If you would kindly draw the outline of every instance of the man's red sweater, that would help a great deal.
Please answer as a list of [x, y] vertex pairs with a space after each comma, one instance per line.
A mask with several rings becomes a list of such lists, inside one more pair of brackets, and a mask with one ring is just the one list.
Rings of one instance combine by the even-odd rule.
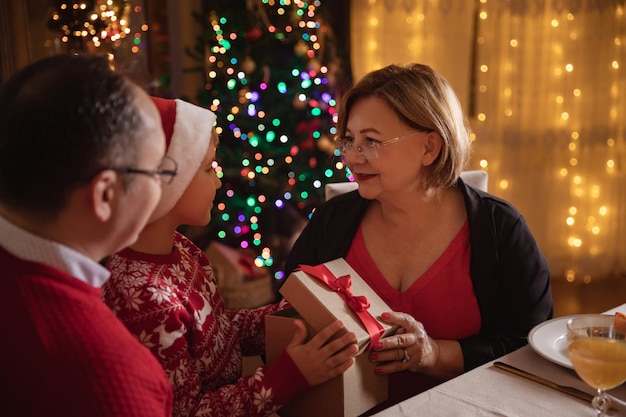
[[140, 417], [171, 416], [173, 396], [167, 377], [159, 363], [126, 329], [102, 301], [101, 291], [53, 267], [23, 260], [15, 257], [0, 247], [0, 387], [0, 416], [57, 416], [61, 417], [135, 416]]

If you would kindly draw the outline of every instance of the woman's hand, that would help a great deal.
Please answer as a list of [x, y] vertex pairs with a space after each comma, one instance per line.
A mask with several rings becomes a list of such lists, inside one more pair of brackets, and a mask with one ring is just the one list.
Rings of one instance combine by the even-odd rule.
[[308, 332], [302, 320], [295, 320], [296, 331], [292, 339], [285, 349], [311, 386], [325, 382], [346, 371], [354, 362], [354, 356], [358, 351], [355, 333], [349, 332], [329, 342], [330, 338], [343, 328], [343, 324], [339, 321], [334, 322], [319, 332], [308, 342], [304, 343]]
[[375, 370], [376, 373], [387, 374], [405, 370], [422, 371], [426, 368], [433, 367], [437, 362], [439, 354], [439, 347], [438, 342], [428, 336], [422, 324], [410, 315], [398, 312], [382, 313], [381, 319], [387, 323], [399, 326], [395, 334], [381, 339], [379, 343], [369, 355], [371, 361], [381, 363]]
[[407, 370], [418, 372], [443, 380], [457, 376], [463, 372], [464, 368], [463, 355], [459, 341], [454, 340], [432, 339], [426, 332], [423, 325], [409, 314], [394, 312], [382, 313], [381, 319], [387, 323], [399, 326], [395, 334], [381, 339], [378, 346], [374, 346], [374, 350], [370, 352], [369, 357], [371, 361], [380, 363], [373, 372], [380, 374], [387, 374]]

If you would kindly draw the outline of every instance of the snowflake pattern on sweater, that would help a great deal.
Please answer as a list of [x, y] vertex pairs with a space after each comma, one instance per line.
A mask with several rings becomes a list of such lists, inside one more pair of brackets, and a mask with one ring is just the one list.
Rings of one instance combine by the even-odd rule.
[[103, 291], [104, 300], [126, 326], [157, 358], [165, 369], [174, 390], [174, 416], [265, 416], [274, 412], [297, 393], [308, 387], [305, 379], [286, 353], [271, 367], [260, 366], [252, 375], [241, 377], [243, 355], [258, 355], [264, 353], [264, 316], [289, 306], [285, 301], [255, 309], [231, 311], [225, 309], [224, 299], [220, 295], [211, 265], [205, 254], [189, 239], [177, 232], [172, 253], [168, 255], [152, 255], [126, 249], [110, 258], [107, 265], [112, 274]]

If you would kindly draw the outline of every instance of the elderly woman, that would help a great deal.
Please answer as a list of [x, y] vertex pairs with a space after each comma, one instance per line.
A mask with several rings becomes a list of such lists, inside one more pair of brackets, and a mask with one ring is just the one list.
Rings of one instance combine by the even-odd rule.
[[470, 132], [457, 97], [445, 78], [426, 65], [412, 64], [405, 66], [391, 65], [367, 74], [343, 97], [339, 111], [337, 147], [359, 186], [358, 190], [333, 198], [318, 208], [296, 242], [286, 264], [286, 272], [290, 273], [300, 264], [314, 265], [343, 257], [388, 304], [394, 311], [382, 316], [384, 321], [400, 326], [397, 334], [384, 338], [370, 353], [370, 360], [379, 363], [374, 372], [390, 375], [390, 400], [378, 409], [383, 408], [523, 346], [530, 328], [554, 316], [548, 265], [521, 214], [509, 203], [465, 184], [459, 176], [469, 159], [471, 150]]

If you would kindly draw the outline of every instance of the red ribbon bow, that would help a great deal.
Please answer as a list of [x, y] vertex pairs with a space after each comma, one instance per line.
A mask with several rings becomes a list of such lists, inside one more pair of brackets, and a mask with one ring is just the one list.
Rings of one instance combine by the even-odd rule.
[[361, 312], [368, 309], [370, 306], [369, 300], [364, 296], [356, 296], [352, 293], [351, 288], [351, 275], [343, 275], [334, 280], [329, 280], [331, 281], [328, 286], [334, 290], [340, 293], [348, 305], [356, 312]]
[[243, 253], [239, 253], [238, 265], [242, 268], [247, 276], [252, 279], [264, 278], [265, 276], [263, 269], [260, 268], [255, 265], [253, 259], [249, 254]]
[[344, 275], [337, 278], [334, 275], [323, 263], [317, 266], [303, 265], [299, 265], [298, 270], [302, 271], [324, 283], [329, 288], [337, 292], [346, 303], [357, 315], [365, 327], [370, 337], [370, 344], [373, 346], [377, 345], [384, 330], [380, 323], [374, 318], [368, 310], [370, 306], [369, 300], [364, 296], [355, 296], [350, 289], [352, 284], [350, 275]]

